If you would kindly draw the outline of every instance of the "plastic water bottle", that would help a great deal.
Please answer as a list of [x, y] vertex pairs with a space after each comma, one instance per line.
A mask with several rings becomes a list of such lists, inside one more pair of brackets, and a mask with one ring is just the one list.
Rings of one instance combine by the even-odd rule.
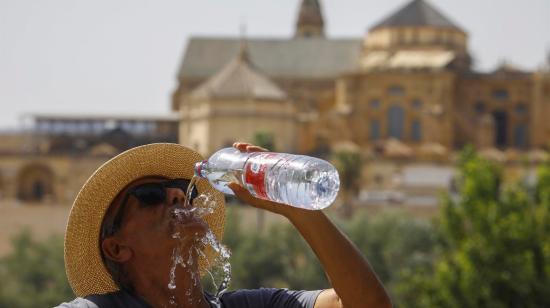
[[224, 148], [215, 153], [207, 160], [195, 164], [195, 175], [207, 179], [218, 190], [224, 193], [233, 195], [233, 191], [226, 185], [232, 182], [240, 183], [244, 187], [255, 197], [269, 200], [305, 209], [316, 210], [326, 208], [335, 200], [340, 184], [338, 172], [330, 163], [320, 159], [301, 155], [267, 152], [244, 153], [234, 148]]

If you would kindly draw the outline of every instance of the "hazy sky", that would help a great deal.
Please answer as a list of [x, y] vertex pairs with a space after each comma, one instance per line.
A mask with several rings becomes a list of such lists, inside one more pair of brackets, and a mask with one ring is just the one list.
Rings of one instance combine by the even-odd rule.
[[[222, 36], [239, 36], [239, 24], [246, 23], [248, 37], [290, 37], [293, 33], [299, 0], [155, 0], [0, 0], [0, 102], [2, 109], [0, 116], [0, 128], [15, 127], [21, 114], [32, 112], [158, 114], [169, 113], [170, 96], [176, 85], [176, 73], [182, 60], [188, 38], [195, 35]], [[479, 69], [492, 70], [503, 58], [525, 69], [534, 70], [543, 63], [550, 46], [550, 0], [430, 0], [433, 4], [469, 33], [469, 47]], [[405, 0], [321, 0], [329, 37], [363, 37], [369, 27], [405, 3]]]

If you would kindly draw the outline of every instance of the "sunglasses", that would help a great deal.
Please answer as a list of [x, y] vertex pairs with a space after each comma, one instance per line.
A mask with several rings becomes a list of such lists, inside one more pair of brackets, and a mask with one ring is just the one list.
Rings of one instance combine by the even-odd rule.
[[[161, 182], [145, 183], [136, 186], [127, 191], [115, 215], [111, 226], [104, 236], [110, 236], [115, 234], [120, 228], [124, 216], [125, 208], [131, 195], [134, 196], [139, 202], [140, 207], [145, 208], [163, 204], [167, 201], [166, 199], [167, 195], [166, 190], [168, 188], [175, 188], [180, 189], [186, 194], [190, 182], [189, 180], [181, 179], [174, 179]], [[198, 196], [198, 192], [195, 187], [193, 187], [189, 202], [190, 203]]]

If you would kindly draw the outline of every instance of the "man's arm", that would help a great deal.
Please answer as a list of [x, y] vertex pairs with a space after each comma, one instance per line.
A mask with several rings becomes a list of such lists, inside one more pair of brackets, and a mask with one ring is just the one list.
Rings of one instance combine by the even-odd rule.
[[238, 184], [230, 184], [230, 188], [234, 191], [237, 197], [250, 205], [280, 214], [288, 218], [305, 239], [316, 254], [329, 278], [335, 293], [329, 290], [320, 294], [315, 307], [338, 307], [336, 294], [344, 305], [348, 307], [391, 307], [391, 301], [383, 286], [370, 266], [354, 244], [334, 225], [322, 211], [313, 211], [290, 207], [290, 206], [256, 198]]

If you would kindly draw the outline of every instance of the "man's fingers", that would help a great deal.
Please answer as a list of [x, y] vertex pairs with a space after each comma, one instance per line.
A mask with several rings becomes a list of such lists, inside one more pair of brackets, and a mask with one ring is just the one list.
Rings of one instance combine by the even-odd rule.
[[262, 147], [253, 145], [249, 145], [248, 147], [247, 145], [246, 151], [249, 152], [264, 152], [268, 151], [268, 150]]
[[241, 186], [236, 183], [232, 182], [227, 185], [234, 193], [238, 193], [236, 192], [242, 189]]
[[232, 182], [234, 183], [229, 183], [228, 186], [234, 193], [239, 199], [248, 203], [254, 198], [250, 193], [250, 192], [240, 185], [236, 183]]
[[233, 145], [233, 147], [237, 148], [238, 150], [242, 152], [246, 152], [247, 146], [251, 145], [250, 144], [242, 142], [235, 142]]
[[265, 200], [254, 197], [249, 191], [240, 185], [234, 182], [228, 184], [228, 186], [234, 193], [237, 198], [251, 206], [262, 209], [270, 211], [274, 213], [280, 214], [284, 214], [285, 209], [289, 208], [289, 206], [284, 204], [277, 203], [272, 201]]
[[243, 197], [250, 194], [245, 188], [238, 184], [234, 182], [230, 183], [229, 182], [228, 186], [235, 194], [235, 195], [239, 197]]
[[233, 145], [233, 147], [237, 148], [239, 151], [244, 152], [263, 152], [268, 151], [268, 150], [262, 147], [243, 142], [235, 142]]

